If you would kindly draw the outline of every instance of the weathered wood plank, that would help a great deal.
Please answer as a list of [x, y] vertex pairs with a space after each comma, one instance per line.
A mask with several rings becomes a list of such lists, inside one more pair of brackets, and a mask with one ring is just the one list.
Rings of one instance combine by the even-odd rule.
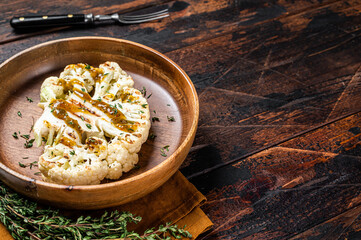
[[11, 1], [0, 3], [0, 7], [2, 11], [2, 15], [0, 17], [0, 42], [5, 42], [33, 35], [28, 32], [17, 32], [12, 29], [9, 23], [11, 18], [15, 16], [34, 15], [47, 15], [68, 14], [81, 13], [86, 14], [90, 13], [97, 14], [109, 14], [117, 12], [121, 13], [128, 12], [147, 7], [161, 4], [171, 1], [169, 0], [150, 0], [152, 1], [142, 0], [130, 1], [128, 0], [119, 2], [119, 1], [108, 0], [104, 2], [78, 0], [80, 1], [57, 1], [53, 2], [49, 1], [36, 1], [31, 5], [31, 9], [29, 9], [29, 4], [25, 1]]
[[341, 237], [344, 233], [349, 231], [348, 228], [352, 227], [361, 215], [361, 206], [358, 206], [349, 210], [345, 212], [310, 229], [291, 238], [293, 240], [306, 239], [327, 239], [331, 240], [344, 239], [359, 239], [352, 236], [351, 238]]
[[323, 154], [323, 153], [298, 150], [274, 148], [251, 157], [233, 166], [228, 166], [199, 177], [193, 180], [198, 188], [207, 192], [208, 203], [204, 208], [205, 212], [210, 216], [216, 227], [207, 237], [239, 239], [241, 238], [276, 239], [290, 237], [340, 214], [361, 202], [354, 201], [359, 191], [361, 177], [358, 170], [361, 163], [361, 159], [347, 156]]
[[359, 217], [353, 222], [351, 226], [350, 226], [343, 232], [339, 238], [341, 240], [354, 240], [361, 239], [361, 215], [359, 215]]
[[196, 140], [186, 160], [181, 167], [181, 172], [187, 177], [191, 177], [208, 171], [218, 166], [223, 166], [227, 162], [231, 162], [258, 149], [266, 147], [272, 144], [277, 137], [282, 138], [292, 137], [293, 133], [308, 129], [308, 126], [284, 126], [270, 125], [266, 126], [258, 125], [252, 126], [230, 126], [226, 127], [222, 126], [202, 126], [198, 128], [197, 133]]
[[[147, 45], [163, 51], [168, 51], [193, 44], [198, 42], [234, 31], [242, 27], [246, 27], [264, 22], [270, 21], [276, 17], [280, 18], [298, 13], [311, 8], [317, 8], [321, 6], [326, 6], [338, 3], [333, 0], [325, 1], [273, 1], [271, 4], [266, 1], [259, 1], [252, 3], [245, 1], [222, 0], [218, 1], [214, 0], [202, 1], [191, 0], [183, 1], [171, 1], [167, 0], [149, 1], [138, 0], [133, 2], [130, 1], [123, 4], [109, 0], [105, 6], [98, 3], [92, 3], [81, 1], [74, 2], [72, 1], [65, 5], [60, 6], [50, 2], [37, 1], [37, 5], [47, 6], [30, 11], [31, 14], [58, 14], [71, 11], [76, 11], [80, 13], [92, 12], [96, 14], [117, 12], [115, 11], [126, 12], [156, 4], [161, 4], [167, 2], [170, 8], [172, 21], [163, 20], [158, 24], [148, 23], [139, 25], [125, 26], [109, 26], [87, 29], [67, 29], [54, 33], [46, 38], [38, 36], [25, 42], [33, 40], [32, 45], [39, 43], [39, 38], [43, 40], [50, 40], [74, 36], [74, 34], [82, 36], [86, 35], [105, 36], [125, 38], [143, 43]], [[9, 19], [16, 13], [20, 15], [28, 12], [28, 4], [21, 2], [17, 2], [0, 5], [4, 12], [3, 18], [0, 18], [0, 42], [9, 41], [12, 39], [20, 39], [25, 38], [29, 35], [20, 34], [13, 31], [8, 23]], [[31, 45], [24, 43], [17, 46], [17, 52]], [[0, 58], [1, 61], [5, 60]]]
[[353, 156], [361, 156], [361, 132], [360, 128], [361, 122], [361, 115], [357, 114], [355, 117], [347, 118], [343, 120], [336, 122], [325, 127], [317, 130], [309, 134], [306, 134], [301, 137], [289, 141], [280, 145], [283, 147], [297, 149], [301, 149], [320, 152], [328, 152], [336, 154], [343, 154]]
[[[208, 202], [204, 209], [215, 224], [215, 229], [207, 235], [204, 239], [220, 238], [241, 239], [280, 239], [292, 237], [303, 239], [317, 237], [339, 236], [358, 218], [361, 201], [360, 194], [361, 173], [360, 175], [361, 161], [360, 154], [356, 155], [349, 152], [334, 151], [342, 139], [345, 143], [344, 147], [352, 147], [359, 144], [361, 139], [357, 136], [357, 128], [360, 124], [361, 113], [359, 113], [332, 123], [272, 148], [246, 158], [238, 162], [192, 178], [192, 182], [207, 196]], [[309, 142], [322, 143], [316, 148], [310, 148]], [[358, 235], [357, 226], [351, 234]], [[310, 140], [305, 142], [305, 138]]]
[[[335, 33], [336, 24], [344, 25], [344, 18], [330, 27], [327, 21], [309, 20], [314, 24], [307, 30], [299, 32], [293, 35], [286, 32], [276, 23], [269, 23], [261, 28], [269, 30], [262, 31], [258, 28], [242, 33], [242, 37], [238, 37], [232, 41], [225, 36], [168, 53], [179, 62], [186, 62], [185, 68], [200, 91], [199, 95], [201, 111], [199, 132], [194, 145], [206, 146], [211, 149], [213, 154], [202, 154], [192, 153], [185, 164], [182, 172], [189, 176], [197, 172], [203, 171], [202, 164], [195, 164], [204, 161], [206, 155], [208, 159], [221, 159], [206, 162], [208, 168], [210, 162], [216, 165], [222, 162], [231, 162], [235, 161], [243, 155], [266, 146], [270, 146], [281, 139], [286, 139], [300, 132], [344, 115], [361, 110], [358, 100], [360, 55], [355, 54], [355, 46], [361, 43], [359, 36], [346, 45], [324, 52], [319, 55], [309, 56], [321, 42], [331, 38], [336, 42], [342, 42], [348, 34], [342, 31]], [[329, 34], [324, 34], [321, 38], [314, 35], [322, 27], [326, 29], [331, 28]], [[265, 39], [261, 47], [253, 49], [249, 45], [261, 39]], [[197, 56], [197, 51], [209, 54], [205, 60], [203, 56]], [[318, 19], [318, 14], [312, 15], [305, 13], [308, 18]], [[275, 41], [282, 35], [288, 35], [284, 39]], [[297, 21], [296, 16], [291, 16], [289, 20]], [[310, 42], [304, 40], [305, 38], [315, 40]], [[327, 59], [325, 63], [320, 63], [321, 59]], [[353, 12], [346, 6], [346, 12]], [[202, 61], [206, 64], [195, 64]], [[350, 24], [355, 19], [351, 17]]]
[[[164, 52], [182, 66], [191, 77], [198, 89], [201, 107], [200, 124], [193, 150], [183, 166], [182, 172], [189, 176], [193, 175], [192, 182], [210, 199], [204, 209], [215, 223], [215, 229], [204, 238], [251, 239], [278, 239], [296, 237], [330, 236], [330, 230], [335, 226], [335, 235], [357, 239], [360, 234], [360, 217], [356, 218], [360, 203], [361, 160], [360, 155], [360, 113], [313, 131], [295, 139], [243, 159], [241, 158], [258, 149], [266, 148], [316, 126], [361, 109], [359, 104], [361, 31], [361, 2], [356, 0], [342, 1], [239, 1], [216, 0], [202, 1], [190, 0], [186, 1], [168, 1], [173, 16], [155, 23], [120, 27], [116, 26], [88, 29], [70, 29], [8, 43], [0, 46], [0, 62], [17, 52], [44, 41], [67, 37], [89, 35], [119, 37], [142, 43]], [[90, 11], [94, 13], [108, 13], [119, 10], [129, 11], [139, 6], [144, 7], [149, 1], [126, 1], [123, 5], [108, 0], [106, 8], [97, 3], [81, 1], [70, 1], [67, 6], [56, 3], [47, 8], [39, 2], [34, 13], [61, 13], [65, 10]], [[10, 7], [0, 20], [0, 39], [23, 36], [12, 32], [5, 21], [15, 13], [28, 12], [24, 1], [13, 1], [0, 6]], [[321, 235], [315, 235], [314, 231], [321, 231]]]
[[[347, 4], [357, 5], [352, 1], [348, 2], [333, 2], [316, 9], [310, 8], [305, 12], [301, 12], [296, 15], [288, 14], [279, 21], [266, 21], [262, 24], [243, 25], [236, 27], [244, 29], [206, 41], [167, 53], [170, 57], [176, 60], [189, 73], [200, 93], [201, 114], [200, 119], [200, 130], [194, 145], [210, 145], [221, 157], [217, 162], [233, 161], [243, 155], [260, 148], [274, 144], [281, 138], [285, 139], [306, 129], [324, 122], [336, 101], [354, 75], [359, 63], [359, 57], [354, 55], [354, 50], [360, 47], [359, 37], [354, 39], [351, 45], [345, 45], [317, 55], [309, 56], [323, 42], [341, 42], [353, 34], [337, 28], [345, 27], [345, 21], [351, 23], [356, 21], [354, 15], [356, 10]], [[172, 18], [160, 22], [125, 27], [123, 33], [113, 30], [119, 26], [107, 26], [103, 28], [77, 31], [80, 35], [88, 33], [99, 34], [112, 32], [127, 35], [129, 39], [147, 43], [159, 49], [175, 48], [198, 41], [187, 41], [199, 33], [203, 40], [210, 30], [205, 22], [213, 13], [219, 17], [233, 7], [226, 1], [209, 1], [206, 5], [194, 3], [171, 2]], [[5, 47], [12, 46], [12, 50], [16, 52], [20, 49], [45, 40], [74, 35], [74, 29], [64, 32], [53, 34], [48, 37], [36, 37], [4, 45], [0, 49], [4, 58], [10, 54]], [[324, 14], [325, 9], [341, 16], [348, 14], [351, 16], [336, 18], [331, 25], [321, 19], [318, 14]], [[250, 5], [242, 6], [244, 11], [261, 11], [265, 14], [273, 9], [273, 5], [262, 3], [264, 7]], [[183, 170], [185, 174], [199, 172], [203, 167], [196, 168], [191, 164], [200, 160], [190, 157]], [[325, 65], [316, 67], [321, 55], [325, 59], [329, 59]], [[239, 126], [247, 126], [233, 131], [228, 130], [228, 124]], [[318, 33], [320, 29], [330, 29], [320, 37]], [[299, 18], [309, 20], [305, 27], [303, 22], [299, 22]], [[222, 21], [218, 25], [211, 24], [212, 28], [221, 28]], [[229, 146], [238, 145], [240, 146], [231, 150]], [[227, 21], [237, 21], [238, 16]], [[213, 133], [208, 129], [218, 129]], [[198, 27], [198, 21], [204, 25]], [[303, 40], [310, 39], [311, 43]], [[183, 43], [181, 39], [188, 40]]]

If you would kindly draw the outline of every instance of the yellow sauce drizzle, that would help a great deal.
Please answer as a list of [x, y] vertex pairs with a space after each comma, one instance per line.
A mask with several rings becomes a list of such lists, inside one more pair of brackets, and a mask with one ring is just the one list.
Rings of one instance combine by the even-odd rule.
[[62, 137], [59, 142], [60, 143], [64, 145], [70, 147], [68, 148], [73, 148], [76, 144], [76, 142], [66, 137]]
[[[77, 79], [73, 79], [69, 81], [63, 79], [59, 79], [59, 85], [64, 87], [64, 91], [73, 91], [73, 93], [85, 102], [87, 102], [105, 114], [110, 118], [111, 122], [114, 126], [120, 130], [127, 132], [135, 132], [139, 124], [140, 123], [127, 120], [125, 116], [116, 106], [112, 106], [109, 104], [100, 100], [93, 100], [90, 96], [85, 90], [84, 83]], [[72, 104], [62, 99], [58, 99], [53, 101], [49, 104], [52, 108], [52, 112], [54, 116], [62, 120], [64, 120], [67, 125], [77, 131], [80, 137], [83, 132], [77, 120], [73, 119], [68, 116], [68, 112], [79, 117], [76, 113], [80, 112], [94, 115], [99, 116], [95, 112], [88, 108], [84, 105], [73, 100], [71, 100]], [[87, 71], [89, 71], [93, 79], [97, 82], [101, 81], [104, 76], [104, 72], [103, 69], [91, 67], [91, 66], [83, 64], [73, 64], [68, 66], [71, 68], [75, 68], [80, 67]], [[125, 93], [120, 96], [123, 103], [126, 100], [130, 101], [134, 101], [136, 99], [129, 93]], [[80, 90], [74, 85], [82, 86], [84, 89]]]

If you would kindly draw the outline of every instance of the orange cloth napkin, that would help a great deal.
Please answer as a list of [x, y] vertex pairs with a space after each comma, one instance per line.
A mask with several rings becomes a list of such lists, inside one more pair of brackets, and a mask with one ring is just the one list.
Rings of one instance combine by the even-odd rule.
[[[116, 209], [120, 211], [128, 211], [137, 216], [141, 216], [142, 220], [139, 224], [130, 227], [139, 233], [143, 233], [146, 228], [157, 227], [162, 224], [169, 222], [176, 224], [180, 227], [186, 226], [186, 228], [192, 235], [194, 239], [202, 233], [214, 226], [207, 216], [199, 207], [207, 200], [178, 170], [175, 175], [170, 178], [165, 184], [153, 192], [142, 198], [130, 203], [109, 209], [111, 211]], [[69, 212], [72, 216], [81, 215], [100, 215], [105, 210], [98, 210], [96, 211], [73, 211]], [[0, 228], [0, 240], [11, 240], [13, 239], [5, 227], [1, 223]]]

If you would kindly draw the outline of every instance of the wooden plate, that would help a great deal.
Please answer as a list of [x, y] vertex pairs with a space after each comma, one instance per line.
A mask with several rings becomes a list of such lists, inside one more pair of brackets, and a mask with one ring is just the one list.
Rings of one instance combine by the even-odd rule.
[[[19, 53], [0, 65], [0, 108], [1, 113], [0, 122], [0, 179], [6, 184], [18, 192], [47, 204], [68, 208], [81, 209], [98, 209], [122, 204], [139, 198], [156, 189], [171, 177], [180, 166], [189, 151], [195, 135], [199, 112], [199, 104], [195, 89], [191, 81], [184, 71], [167, 57], [152, 49], [136, 43], [119, 39], [96, 37], [79, 37], [52, 41], [38, 45]], [[65, 66], [72, 63], [87, 63], [93, 66], [97, 66], [106, 61], [115, 61], [134, 78], [136, 88], [140, 89], [144, 86], [147, 91], [147, 95], [152, 94], [148, 100], [151, 111], [151, 117], [158, 117], [161, 121], [152, 123], [151, 132], [157, 136], [153, 141], [149, 140], [141, 147], [139, 169], [135, 169], [124, 175], [117, 181], [103, 183], [98, 185], [82, 186], [71, 186], [48, 183], [41, 180], [41, 176], [35, 173], [39, 171], [37, 167], [20, 167], [19, 162], [25, 165], [38, 160], [44, 149], [35, 147], [29, 148], [24, 148], [25, 138], [16, 139], [11, 135], [15, 132], [32, 135], [30, 131], [33, 123], [41, 115], [42, 111], [37, 105], [42, 81], [49, 76], [58, 76]], [[159, 149], [166, 145], [170, 146], [166, 157], [161, 156]], [[175, 117], [175, 122], [168, 122], [167, 116]], [[27, 101], [27, 97], [31, 98], [34, 102]], [[22, 116], [17, 115], [19, 110]]]

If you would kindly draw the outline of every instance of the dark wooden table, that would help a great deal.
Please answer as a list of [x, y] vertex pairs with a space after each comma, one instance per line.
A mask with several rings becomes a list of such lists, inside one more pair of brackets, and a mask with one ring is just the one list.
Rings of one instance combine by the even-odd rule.
[[[209, 199], [203, 209], [215, 224], [214, 229], [200, 237], [207, 239], [361, 239], [361, 16], [361, 1], [309, 0], [200, 0], [168, 1], [158, 0], [50, 1], [2, 0], [0, 4], [0, 62], [29, 47], [50, 40], [76, 36], [106, 36], [127, 39], [147, 45], [165, 54], [175, 61], [188, 73], [197, 89], [200, 102], [200, 118], [198, 132], [191, 152], [181, 168], [182, 173]], [[99, 14], [132, 11], [159, 4], [168, 4], [172, 15], [160, 21], [129, 26], [112, 25], [87, 29], [77, 28], [55, 29], [33, 33], [15, 33], [8, 23], [13, 15], [36, 14], [90, 13]]]

